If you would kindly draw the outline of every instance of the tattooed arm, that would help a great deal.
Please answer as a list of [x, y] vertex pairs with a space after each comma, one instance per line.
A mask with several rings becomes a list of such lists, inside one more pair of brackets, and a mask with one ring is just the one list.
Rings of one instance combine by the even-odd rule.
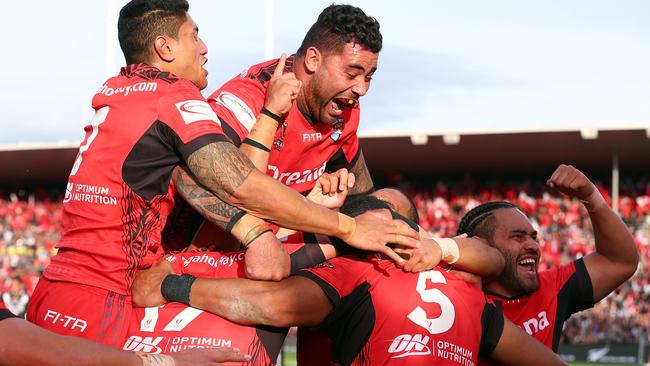
[[340, 237], [352, 245], [386, 254], [401, 264], [403, 260], [391, 249], [385, 245], [389, 242], [414, 247], [418, 246], [418, 233], [409, 228], [407, 224], [399, 220], [388, 220], [375, 217], [370, 213], [361, 215], [353, 219], [330, 210], [309, 201], [304, 197], [256, 169], [250, 161], [233, 145], [227, 142], [214, 142], [199, 149], [190, 155], [187, 160], [188, 167], [197, 182], [226, 202], [260, 218], [273, 222], [282, 227]]
[[358, 158], [354, 164], [350, 169], [350, 173], [353, 173], [355, 177], [355, 183], [348, 193], [350, 195], [369, 193], [374, 190], [374, 185], [365, 161], [362, 151], [360, 149]]

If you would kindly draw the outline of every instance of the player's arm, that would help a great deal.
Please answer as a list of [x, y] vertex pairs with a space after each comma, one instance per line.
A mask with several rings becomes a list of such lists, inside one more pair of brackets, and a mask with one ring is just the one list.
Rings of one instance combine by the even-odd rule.
[[518, 327], [508, 320], [504, 318], [505, 322], [503, 331], [494, 351], [490, 354], [490, 358], [494, 359], [504, 365], [510, 365], [515, 366], [533, 364], [541, 366], [566, 365], [559, 357], [548, 348], [538, 341], [524, 332]]
[[363, 153], [359, 147], [358, 157], [352, 166], [349, 170], [355, 177], [355, 185], [350, 190], [349, 194], [351, 195], [369, 193], [374, 190], [374, 184], [373, 182], [364, 158]]
[[319, 285], [310, 279], [300, 276], [292, 276], [279, 282], [259, 281], [244, 279], [197, 279], [192, 286], [189, 299], [191, 306], [211, 312], [237, 323], [244, 324], [258, 324], [278, 327], [301, 326], [314, 326], [320, 324], [332, 309], [332, 304]]
[[[250, 360], [250, 356], [241, 355], [238, 351], [228, 348], [189, 350], [170, 355], [153, 355], [141, 357], [134, 353], [116, 349], [75, 337], [58, 335], [36, 326], [22, 319], [16, 318], [10, 318], [0, 321], [0, 365], [10, 365], [14, 366], [27, 365], [79, 365], [96, 366], [131, 365], [136, 366], [159, 365], [169, 365], [173, 364], [177, 366], [204, 365], [220, 365], [220, 362], [239, 361], [244, 362]], [[166, 359], [166, 363], [161, 363]]]
[[609, 294], [634, 274], [637, 268], [639, 258], [633, 238], [627, 227], [617, 214], [611, 209], [595, 186], [582, 172], [570, 165], [560, 165], [555, 171], [547, 182], [549, 186], [568, 196], [580, 199], [589, 213], [594, 232], [596, 251], [584, 257], [584, 263], [591, 280], [593, 290], [594, 302], [597, 302]]
[[294, 72], [283, 73], [285, 66], [287, 56], [283, 53], [280, 58], [267, 87], [264, 106], [257, 118], [255, 123], [242, 143], [240, 149], [261, 172], [266, 172], [275, 134], [279, 126], [285, 122], [283, 118], [288, 113], [302, 85], [301, 81], [296, 78]]

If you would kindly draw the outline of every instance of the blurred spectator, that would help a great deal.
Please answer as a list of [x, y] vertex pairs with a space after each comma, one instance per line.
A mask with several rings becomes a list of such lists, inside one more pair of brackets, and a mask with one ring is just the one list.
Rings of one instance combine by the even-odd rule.
[[24, 318], [29, 300], [28, 294], [26, 293], [24, 285], [22, 281], [19, 277], [13, 277], [10, 282], [11, 282], [9, 291], [3, 293], [1, 297], [4, 304], [8, 310], [19, 317]]

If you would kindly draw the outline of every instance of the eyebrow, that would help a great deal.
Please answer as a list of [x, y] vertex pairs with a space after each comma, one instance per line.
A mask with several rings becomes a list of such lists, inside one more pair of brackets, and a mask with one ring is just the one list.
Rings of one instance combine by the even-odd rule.
[[[366, 70], [362, 65], [358, 64], [350, 64], [352, 65], [348, 65], [348, 67], [359, 70], [360, 71], [364, 73], [366, 73]], [[367, 73], [371, 74], [374, 73], [377, 69], [378, 68], [374, 67]]]
[[529, 233], [527, 230], [521, 229], [510, 230], [510, 234], [520, 234], [533, 236], [538, 234], [536, 230], [533, 230]]

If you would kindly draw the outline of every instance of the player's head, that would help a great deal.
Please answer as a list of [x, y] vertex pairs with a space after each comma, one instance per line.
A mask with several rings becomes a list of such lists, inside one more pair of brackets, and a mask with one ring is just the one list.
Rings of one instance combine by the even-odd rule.
[[537, 241], [537, 233], [524, 213], [514, 204], [504, 201], [493, 201], [478, 206], [468, 212], [460, 221], [457, 234], [466, 234], [470, 236], [478, 236], [483, 238], [502, 253], [506, 261], [505, 269], [499, 277], [486, 285], [486, 289], [498, 292], [504, 295], [513, 296], [520, 296], [531, 293], [537, 290], [539, 286], [537, 270], [540, 254], [539, 245]]
[[388, 219], [392, 218], [402, 220], [411, 226], [414, 230], [418, 231], [419, 229], [418, 225], [400, 212], [394, 210], [391, 204], [371, 194], [360, 195], [354, 196], [346, 200], [342, 207], [340, 208], [340, 212], [352, 217], [354, 217], [370, 211], [377, 215]]
[[207, 87], [207, 71], [202, 67], [207, 61], [207, 48], [198, 35], [198, 28], [188, 13], [189, 5], [186, 0], [132, 0], [121, 9], [118, 21], [118, 36], [121, 48], [125, 57], [127, 64], [145, 63], [158, 67], [160, 70], [170, 72], [179, 77], [187, 79], [201, 89]]
[[392, 210], [399, 213], [415, 223], [419, 223], [419, 216], [415, 204], [408, 194], [400, 189], [396, 188], [382, 188], [370, 194], [372, 195], [388, 204]]
[[342, 115], [344, 109], [355, 105], [358, 98], [366, 94], [372, 77], [377, 67], [378, 55], [382, 47], [382, 38], [377, 20], [365, 14], [360, 8], [349, 5], [329, 5], [319, 16], [317, 21], [309, 30], [296, 54], [296, 62], [301, 64], [293, 70], [300, 70], [299, 78], [302, 74], [303, 87], [301, 99], [311, 116], [324, 123], [335, 123]]

